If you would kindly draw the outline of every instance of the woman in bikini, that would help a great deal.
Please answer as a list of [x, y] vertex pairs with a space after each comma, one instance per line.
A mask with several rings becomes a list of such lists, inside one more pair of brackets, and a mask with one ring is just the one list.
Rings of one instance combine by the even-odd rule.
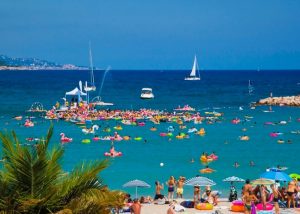
[[196, 205], [200, 202], [201, 198], [201, 194], [200, 196], [201, 190], [199, 186], [194, 186], [194, 205], [196, 208]]
[[266, 187], [263, 185], [260, 186], [260, 191], [261, 201], [263, 206], [263, 210], [266, 210], [266, 200], [267, 196]]
[[170, 176], [170, 178], [167, 183], [168, 187], [168, 201], [173, 200], [175, 187], [176, 182], [174, 177], [172, 176]]
[[253, 195], [253, 191], [246, 191], [248, 192], [244, 192], [242, 199], [244, 203], [245, 208], [245, 212], [243, 213], [248, 214], [252, 213], [251, 212], [251, 209], [252, 203], [256, 202], [254, 201], [258, 201], [258, 200], [254, 194]]
[[289, 209], [292, 202], [293, 204], [294, 209], [295, 207], [295, 194], [297, 191], [296, 185], [295, 181], [290, 181], [287, 188], [287, 199], [288, 207]]
[[275, 214], [279, 214], [279, 206], [278, 202], [279, 198], [281, 195], [281, 194], [275, 186], [274, 184], [270, 184], [272, 185], [270, 186], [272, 190], [273, 196], [273, 201], [275, 210]]

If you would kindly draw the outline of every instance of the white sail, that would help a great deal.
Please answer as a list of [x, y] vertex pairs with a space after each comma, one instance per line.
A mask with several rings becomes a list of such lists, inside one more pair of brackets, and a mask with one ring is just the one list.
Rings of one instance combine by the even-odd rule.
[[[198, 67], [196, 55], [195, 56], [194, 61], [191, 73], [190, 73], [189, 77], [186, 77], [185, 80], [200, 80], [200, 75]], [[195, 74], [198, 73], [198, 75]]]
[[190, 74], [191, 78], [192, 77], [196, 76], [197, 62], [197, 59], [195, 55], [194, 62], [191, 73]]

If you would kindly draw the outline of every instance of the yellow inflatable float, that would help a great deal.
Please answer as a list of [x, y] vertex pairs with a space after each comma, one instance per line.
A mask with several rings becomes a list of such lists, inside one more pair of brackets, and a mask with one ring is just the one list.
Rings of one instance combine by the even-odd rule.
[[208, 162], [212, 162], [214, 160], [211, 158], [206, 157], [208, 156], [202, 155], [201, 154], [200, 161], [202, 162], [206, 162], [204, 163]]
[[213, 209], [213, 205], [209, 203], [201, 203], [197, 204], [195, 208], [198, 210], [212, 210]]
[[200, 135], [201, 136], [205, 135], [206, 133], [204, 128], [201, 128], [196, 134]]

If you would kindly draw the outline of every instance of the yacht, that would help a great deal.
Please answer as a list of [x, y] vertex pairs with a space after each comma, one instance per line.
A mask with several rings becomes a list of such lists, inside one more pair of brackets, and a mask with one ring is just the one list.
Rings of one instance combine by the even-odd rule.
[[150, 88], [142, 88], [141, 94], [140, 98], [143, 99], [153, 99], [154, 97], [153, 92], [152, 94], [152, 89]]

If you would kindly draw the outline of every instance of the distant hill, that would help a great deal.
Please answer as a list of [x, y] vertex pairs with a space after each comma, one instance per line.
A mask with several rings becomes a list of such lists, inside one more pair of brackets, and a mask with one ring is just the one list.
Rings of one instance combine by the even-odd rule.
[[0, 55], [0, 70], [51, 70], [57, 69], [70, 70], [74, 70], [87, 69], [86, 67], [69, 64], [62, 65], [44, 60], [33, 58], [15, 58], [9, 57], [5, 55]]

